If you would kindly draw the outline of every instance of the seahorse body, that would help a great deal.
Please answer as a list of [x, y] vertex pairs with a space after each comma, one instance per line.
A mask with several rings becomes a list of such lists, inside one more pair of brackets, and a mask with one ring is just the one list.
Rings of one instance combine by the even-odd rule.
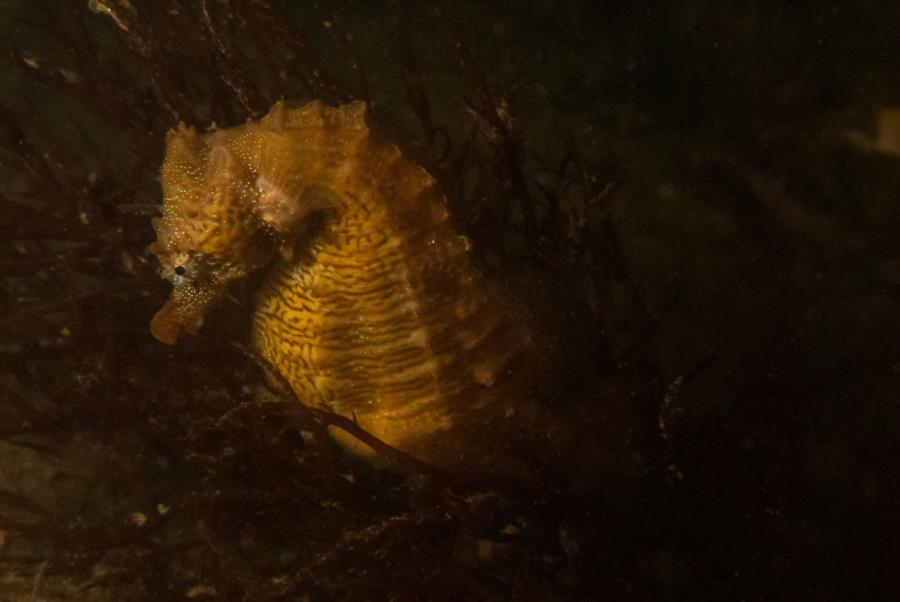
[[361, 425], [384, 441], [421, 457], [452, 465], [461, 452], [446, 434], [475, 411], [500, 403], [495, 377], [517, 345], [514, 331], [470, 261], [467, 241], [453, 229], [439, 187], [425, 170], [368, 130], [364, 105], [358, 102], [335, 108], [314, 102], [295, 109], [278, 102], [262, 120], [203, 134], [182, 126], [169, 133], [162, 173], [164, 200], [161, 218], [153, 222], [159, 239], [151, 248], [174, 283], [172, 295], [150, 324], [155, 337], [168, 344], [201, 327], [203, 316], [231, 281], [267, 268], [253, 320], [254, 346], [285, 376], [301, 399], [357, 418]]

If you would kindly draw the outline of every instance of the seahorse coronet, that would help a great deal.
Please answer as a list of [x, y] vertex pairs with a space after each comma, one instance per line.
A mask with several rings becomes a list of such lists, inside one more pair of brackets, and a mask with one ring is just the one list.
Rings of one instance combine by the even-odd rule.
[[443, 194], [431, 175], [392, 144], [369, 131], [366, 106], [362, 101], [334, 107], [315, 101], [297, 107], [278, 101], [264, 117], [235, 127], [200, 133], [182, 123], [168, 134], [161, 175], [164, 197], [161, 217], [153, 221], [158, 239], [151, 248], [174, 287], [169, 299], [150, 324], [155, 338], [170, 344], [202, 327], [204, 316], [232, 282], [262, 269], [265, 273], [253, 315], [252, 337], [254, 348], [274, 366], [306, 403], [325, 405], [342, 414], [356, 417], [362, 426], [389, 444], [446, 464], [459, 454], [448, 444], [437, 454], [434, 439], [489, 403], [497, 396], [496, 376], [516, 347], [508, 319], [472, 263], [467, 239], [452, 227]]

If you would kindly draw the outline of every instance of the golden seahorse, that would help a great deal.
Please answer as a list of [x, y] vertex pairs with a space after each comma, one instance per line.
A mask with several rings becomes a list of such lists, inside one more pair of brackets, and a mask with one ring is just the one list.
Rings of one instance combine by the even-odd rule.
[[205, 314], [231, 282], [264, 268], [266, 272], [253, 318], [253, 345], [289, 382], [300, 399], [357, 419], [360, 425], [388, 444], [451, 469], [485, 449], [467, 449], [452, 432], [475, 414], [510, 415], [495, 380], [520, 340], [506, 313], [472, 263], [467, 240], [452, 227], [441, 189], [427, 171], [368, 129], [365, 105], [361, 101], [333, 108], [316, 101], [293, 109], [279, 101], [264, 118], [231, 128], [201, 133], [182, 125], [168, 134], [162, 173], [164, 200], [161, 217], [153, 221], [158, 239], [151, 247], [174, 286], [169, 299], [151, 322], [152, 335], [168, 345], [200, 328]]

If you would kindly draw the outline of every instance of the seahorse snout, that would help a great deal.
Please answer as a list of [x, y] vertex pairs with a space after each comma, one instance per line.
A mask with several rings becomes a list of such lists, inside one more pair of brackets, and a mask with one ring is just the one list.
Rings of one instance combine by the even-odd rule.
[[180, 337], [186, 333], [194, 333], [202, 324], [202, 319], [193, 326], [174, 318], [175, 312], [171, 310], [168, 304], [159, 311], [153, 317], [150, 324], [150, 330], [152, 335], [159, 341], [170, 346], [176, 344]]
[[203, 324], [205, 314], [217, 295], [214, 291], [207, 291], [199, 289], [189, 284], [178, 286], [177, 284], [166, 303], [153, 317], [150, 324], [150, 332], [156, 339], [165, 344], [174, 345], [182, 336], [195, 334]]

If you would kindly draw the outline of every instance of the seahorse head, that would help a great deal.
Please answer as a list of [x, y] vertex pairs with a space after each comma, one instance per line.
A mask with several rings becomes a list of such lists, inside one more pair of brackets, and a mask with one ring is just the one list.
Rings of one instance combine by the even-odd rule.
[[154, 316], [150, 332], [163, 343], [174, 344], [180, 336], [198, 331], [207, 309], [222, 295], [228, 284], [268, 264], [279, 252], [289, 260], [297, 227], [307, 215], [326, 208], [343, 212], [348, 208], [324, 182], [333, 183], [367, 136], [365, 105], [359, 102], [333, 108], [314, 101], [294, 109], [279, 101], [264, 118], [231, 128], [201, 133], [182, 124], [168, 134], [161, 176], [164, 198], [161, 217], [153, 221], [158, 240], [149, 249], [159, 258], [163, 276], [173, 281], [174, 288], [165, 306]]
[[216, 132], [202, 135], [182, 124], [167, 136], [165, 157], [161, 172], [164, 201], [161, 217], [152, 221], [158, 240], [149, 247], [160, 262], [162, 276], [172, 281], [173, 289], [167, 302], [151, 321], [151, 333], [162, 342], [173, 345], [182, 334], [192, 334], [201, 326], [206, 311], [224, 291], [229, 282], [247, 275], [269, 262], [276, 248], [275, 239], [266, 223], [258, 218], [257, 211], [259, 193], [249, 161], [234, 151], [242, 149], [252, 152], [253, 136], [237, 136]]

